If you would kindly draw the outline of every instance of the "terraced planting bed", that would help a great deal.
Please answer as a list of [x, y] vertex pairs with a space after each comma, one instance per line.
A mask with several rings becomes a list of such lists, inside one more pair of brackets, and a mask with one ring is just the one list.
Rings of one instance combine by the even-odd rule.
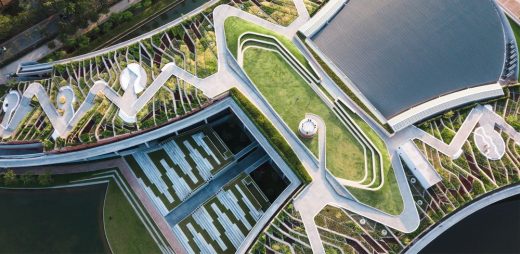
[[191, 194], [203, 185], [228, 164], [234, 158], [227, 147], [223, 146], [225, 150], [221, 150], [211, 141], [218, 139], [213, 131], [207, 126], [164, 141], [159, 146], [149, 150], [139, 151], [125, 158], [133, 170], [143, 186], [163, 215], [172, 210]]
[[294, 207], [293, 203], [289, 202], [284, 208], [280, 210], [266, 230], [263, 231], [258, 237], [248, 252], [254, 254], [260, 254], [267, 253], [270, 251], [274, 251], [282, 253], [291, 253], [291, 248], [297, 253], [308, 254], [312, 253], [309, 240], [299, 213]]
[[[302, 75], [305, 71], [298, 68], [294, 61], [290, 65], [287, 59], [276, 51], [253, 47], [242, 49], [239, 38], [244, 34], [251, 33], [264, 33], [275, 38], [291, 53], [293, 58], [307, 67], [308, 63], [303, 56], [288, 39], [251, 23], [232, 17], [225, 21], [226, 37], [229, 50], [237, 56], [242, 53], [243, 63], [243, 69], [269, 103], [286, 123], [315, 156], [318, 156], [317, 138], [311, 139], [305, 139], [299, 136], [297, 130], [299, 122], [308, 113], [313, 113], [323, 117], [327, 127], [326, 137], [327, 167], [335, 177], [352, 181], [357, 181], [359, 185], [364, 186], [369, 189], [349, 188], [360, 201], [389, 213], [398, 214], [402, 211], [402, 201], [384, 142], [378, 136], [370, 127], [346, 108], [334, 103], [333, 111], [316, 93], [307, 82], [312, 82], [312, 78], [303, 79]], [[307, 69], [308, 73], [313, 73], [311, 69]], [[262, 35], [255, 38], [261, 40]], [[364, 147], [367, 149], [365, 158]]]
[[[292, 0], [267, 1], [263, 0], [227, 0], [210, 6], [203, 11], [170, 28], [158, 32], [154, 35], [124, 47], [93, 57], [54, 64], [50, 77], [36, 81], [42, 85], [54, 107], [58, 106], [56, 95], [59, 89], [69, 85], [75, 95], [74, 111], [78, 109], [88, 96], [89, 92], [95, 81], [104, 80], [117, 93], [122, 94], [122, 89], [119, 83], [119, 74], [128, 64], [136, 62], [146, 70], [149, 84], [155, 79], [164, 65], [173, 62], [179, 67], [200, 78], [205, 78], [217, 72], [217, 49], [213, 19], [213, 11], [218, 5], [227, 4], [277, 24], [288, 25], [297, 18], [297, 10]], [[183, 115], [205, 104], [208, 100], [201, 92], [182, 80], [172, 76], [144, 107], [138, 112], [137, 123], [125, 123], [118, 115], [118, 107], [100, 93], [92, 102], [92, 105], [72, 129], [66, 139], [54, 140], [51, 136], [55, 127], [40, 107], [38, 100], [31, 101], [32, 107], [23, 119], [9, 127], [11, 133], [2, 136], [2, 142], [35, 140], [43, 142], [46, 151], [72, 146], [88, 144], [157, 126]], [[23, 93], [30, 82], [19, 82], [16, 89]], [[3, 116], [0, 111], [0, 120]]]
[[234, 253], [252, 228], [261, 217], [270, 205], [270, 204], [248, 174], [243, 173], [227, 184], [215, 195], [198, 208], [189, 216], [185, 218], [173, 228], [174, 232], [180, 240], [189, 253]]

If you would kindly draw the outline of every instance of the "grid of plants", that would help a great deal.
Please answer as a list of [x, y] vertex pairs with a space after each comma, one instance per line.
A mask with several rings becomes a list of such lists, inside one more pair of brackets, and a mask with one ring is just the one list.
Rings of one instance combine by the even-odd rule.
[[207, 182], [228, 164], [234, 158], [225, 145], [217, 141], [219, 139], [214, 131], [210, 127], [206, 126], [203, 128], [165, 140], [159, 146], [147, 151], [139, 151], [131, 155], [124, 157], [149, 195], [164, 216], [171, 211]]
[[309, 240], [306, 234], [305, 228], [301, 219], [299, 212], [295, 210], [293, 203], [290, 202], [278, 213], [269, 225], [259, 236], [250, 250], [249, 253], [253, 254], [274, 253], [293, 253], [297, 254], [312, 253]]
[[189, 253], [235, 253], [236, 249], [240, 246], [245, 238], [270, 205], [269, 202], [253, 180], [249, 175], [243, 173], [227, 184], [215, 195], [198, 208], [190, 215], [184, 219], [173, 228], [174, 232], [180, 240]]
[[[74, 106], [75, 111], [86, 97], [90, 88], [95, 80], [105, 79], [115, 91], [121, 94], [122, 90], [119, 84], [119, 74], [129, 63], [138, 62], [147, 72], [149, 79], [148, 84], [159, 74], [161, 67], [170, 62], [201, 78], [207, 77], [217, 72], [217, 52], [212, 12], [218, 4], [227, 4], [275, 23], [289, 25], [298, 15], [292, 0], [261, 1], [256, 0], [244, 1], [237, 0], [221, 2], [165, 31], [131, 45], [97, 57], [55, 66], [50, 78], [38, 81], [45, 87], [53, 103], [57, 104], [55, 97], [60, 87], [70, 85], [74, 91], [76, 99]], [[125, 123], [117, 115], [119, 109], [103, 96], [96, 98], [94, 106], [81, 120], [66, 140], [54, 140], [50, 137], [53, 131], [53, 127], [36, 100], [31, 103], [33, 109], [18, 127], [16, 133], [11, 137], [2, 141], [17, 141], [38, 140], [43, 142], [46, 150], [51, 150], [68, 146], [91, 143], [159, 125], [173, 119], [197, 108], [208, 100], [201, 92], [182, 80], [172, 76], [138, 115], [136, 124]], [[30, 82], [19, 82], [15, 87], [21, 94]]]
[[[137, 122], [133, 124], [124, 123], [118, 116], [118, 108], [100, 93], [94, 101], [93, 106], [79, 122], [65, 140], [59, 138], [55, 141], [50, 137], [53, 129], [47, 117], [43, 112], [35, 97], [31, 103], [34, 107], [17, 129], [16, 134], [6, 141], [17, 140], [42, 140], [47, 150], [80, 144], [93, 143], [105, 139], [160, 125], [201, 107], [209, 101], [200, 91], [184, 81], [172, 76], [137, 115]], [[57, 107], [56, 95], [61, 87], [70, 85], [73, 90], [75, 97], [74, 109], [77, 110], [88, 94], [95, 81], [103, 79], [108, 83], [113, 90], [122, 95], [123, 91], [119, 83], [119, 77], [122, 70], [130, 63], [137, 63], [146, 70], [149, 85], [156, 78], [164, 64], [174, 61], [174, 57], [163, 53], [162, 49], [173, 46], [163, 43], [156, 47], [150, 38], [127, 47], [91, 59], [55, 66], [51, 78], [38, 81], [44, 86], [53, 104]], [[29, 83], [24, 81], [18, 85], [18, 91], [23, 92]]]

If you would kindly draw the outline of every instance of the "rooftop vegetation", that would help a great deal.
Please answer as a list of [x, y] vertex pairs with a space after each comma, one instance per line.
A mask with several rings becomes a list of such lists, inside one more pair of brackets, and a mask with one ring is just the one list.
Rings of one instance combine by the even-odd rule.
[[269, 119], [262, 114], [254, 104], [249, 101], [238, 89], [234, 88], [230, 90], [231, 95], [236, 102], [240, 106], [259, 129], [269, 141], [270, 143], [285, 161], [295, 172], [304, 183], [310, 183], [312, 179], [303, 165], [287, 142], [274, 126], [272, 124]]
[[[358, 117], [356, 122], [362, 125], [362, 129], [376, 145], [384, 160], [379, 161], [379, 153], [368, 153], [370, 163], [365, 166], [365, 156], [362, 145], [350, 128], [343, 123], [349, 119], [339, 118], [340, 112], [334, 112], [300, 75], [281, 55], [273, 51], [256, 48], [247, 48], [243, 53], [243, 66], [244, 70], [262, 94], [285, 122], [317, 158], [318, 156], [317, 138], [307, 139], [300, 137], [297, 130], [299, 121], [304, 118], [306, 113], [315, 113], [323, 118], [327, 127], [326, 137], [327, 167], [336, 177], [354, 181], [363, 179], [366, 173], [368, 177], [361, 183], [373, 186], [383, 185], [378, 191], [373, 191], [349, 188], [358, 199], [364, 203], [393, 214], [399, 214], [402, 210], [402, 201], [391, 166], [389, 156], [384, 143], [371, 128]], [[225, 25], [227, 42], [230, 50], [240, 50], [235, 42], [241, 34], [250, 31], [261, 33], [266, 30], [255, 25], [236, 18], [227, 18]], [[290, 41], [270, 30], [269, 35], [277, 37], [284, 45], [292, 45], [294, 51], [290, 52], [298, 59], [305, 59]], [[382, 167], [383, 175], [378, 171]]]

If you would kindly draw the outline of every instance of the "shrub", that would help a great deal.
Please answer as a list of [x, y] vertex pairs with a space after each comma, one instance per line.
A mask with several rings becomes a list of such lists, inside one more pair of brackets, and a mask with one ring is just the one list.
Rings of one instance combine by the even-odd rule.
[[51, 49], [54, 49], [56, 46], [54, 40], [53, 40], [51, 41], [46, 45]]
[[516, 131], [520, 131], [520, 119], [515, 115], [510, 115], [506, 117], [506, 122], [512, 126]]
[[15, 172], [11, 169], [8, 169], [4, 175], [3, 176], [4, 181], [5, 185], [11, 185], [16, 183], [17, 181], [17, 176]]
[[34, 180], [33, 175], [30, 174], [32, 173], [27, 172], [21, 175], [20, 176], [20, 181], [25, 185], [31, 184]]
[[113, 25], [112, 21], [111, 20], [107, 20], [109, 21], [104, 22], [101, 28], [102, 33], [105, 34], [107, 33], [112, 29]]
[[151, 0], [144, 0], [142, 1], [142, 5], [145, 9], [146, 8], [150, 6], [151, 6], [152, 2]]
[[50, 173], [51, 172], [45, 172], [44, 174], [38, 175], [37, 180], [40, 185], [45, 185], [43, 186], [50, 185], [53, 181], [52, 177]]
[[267, 118], [236, 88], [232, 88], [230, 91], [231, 96], [255, 124], [264, 135], [269, 142], [284, 160], [295, 172], [305, 184], [309, 183], [313, 180], [299, 159], [292, 149], [283, 137]]

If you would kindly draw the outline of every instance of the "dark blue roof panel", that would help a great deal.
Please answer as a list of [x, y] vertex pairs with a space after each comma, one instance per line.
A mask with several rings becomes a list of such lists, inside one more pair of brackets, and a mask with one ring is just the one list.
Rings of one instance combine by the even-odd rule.
[[499, 78], [504, 63], [505, 42], [501, 19], [496, 6], [491, 0], [350, 0], [330, 22], [311, 39], [318, 47], [358, 88], [387, 119], [413, 106], [442, 95], [468, 87], [496, 82]]

